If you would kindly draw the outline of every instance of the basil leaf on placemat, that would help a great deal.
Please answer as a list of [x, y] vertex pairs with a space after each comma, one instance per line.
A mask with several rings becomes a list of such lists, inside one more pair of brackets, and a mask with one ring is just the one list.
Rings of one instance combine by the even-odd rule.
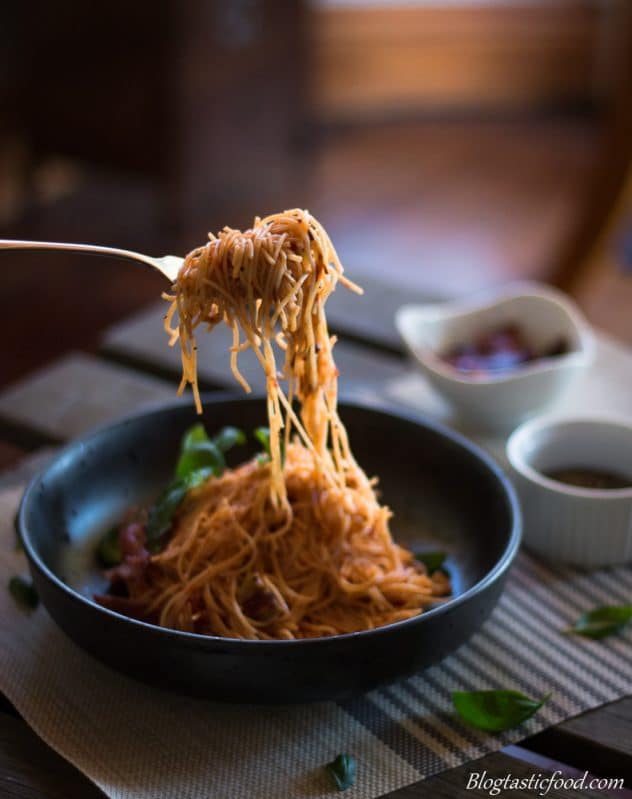
[[446, 559], [447, 555], [445, 552], [439, 551], [431, 551], [427, 552], [416, 553], [414, 557], [418, 561], [424, 564], [429, 575], [431, 575], [442, 567]]
[[22, 576], [14, 576], [9, 579], [8, 588], [9, 592], [17, 604], [27, 610], [34, 610], [39, 605], [39, 597], [37, 592], [30, 579]]
[[328, 773], [332, 779], [338, 790], [343, 791], [350, 787], [354, 784], [356, 776], [356, 761], [354, 757], [344, 753], [338, 755], [333, 761], [325, 766]]
[[632, 605], [613, 606], [601, 606], [585, 613], [578, 619], [572, 627], [568, 628], [565, 632], [595, 639], [599, 639], [618, 632], [632, 619]]
[[501, 689], [495, 690], [464, 692], [453, 692], [453, 703], [460, 716], [472, 726], [491, 732], [500, 732], [517, 726], [532, 716], [547, 700], [548, 696], [538, 701], [531, 698], [518, 691]]

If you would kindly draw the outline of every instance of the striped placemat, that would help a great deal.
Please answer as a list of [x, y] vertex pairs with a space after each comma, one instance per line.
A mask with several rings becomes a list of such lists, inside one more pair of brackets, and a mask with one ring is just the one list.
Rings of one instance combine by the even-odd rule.
[[[226, 799], [313, 798], [334, 793], [321, 766], [343, 751], [357, 757], [358, 782], [344, 794], [351, 799], [369, 799], [479, 757], [593, 707], [621, 697], [632, 690], [632, 631], [600, 641], [567, 636], [560, 632], [585, 611], [599, 604], [629, 603], [632, 595], [632, 570], [624, 567], [589, 573], [550, 568], [522, 552], [518, 558], [501, 601], [487, 623], [458, 652], [418, 676], [347, 702], [285, 707], [231, 706], [180, 697], [141, 684], [115, 673], [81, 651], [60, 632], [42, 607], [26, 617], [3, 590], [0, 594], [0, 687], [39, 735], [101, 787], [108, 796], [123, 799], [182, 799], [204, 796]], [[536, 716], [517, 729], [493, 736], [463, 725], [452, 712], [451, 691], [514, 687], [537, 698], [551, 692], [551, 698]], [[0, 493], [0, 577], [5, 586], [10, 575], [25, 571], [24, 556], [15, 551], [11, 521], [21, 490], [13, 489]]]

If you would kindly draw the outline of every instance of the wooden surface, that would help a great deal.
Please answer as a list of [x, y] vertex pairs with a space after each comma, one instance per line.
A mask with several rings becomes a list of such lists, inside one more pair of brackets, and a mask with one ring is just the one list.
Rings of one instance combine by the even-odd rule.
[[[394, 327], [391, 316], [385, 317], [382, 312], [416, 299], [414, 295], [391, 286], [382, 293], [374, 280], [365, 298], [345, 297], [340, 305], [333, 302], [328, 307], [328, 318], [332, 330], [341, 336], [334, 350], [334, 357], [342, 376], [340, 385], [342, 397], [349, 392], [361, 397], [388, 401], [425, 414], [470, 436], [504, 462], [505, 436], [496, 431], [473, 429], [465, 420], [461, 420], [405, 356], [403, 345]], [[551, 405], [547, 410], [569, 412], [579, 416], [593, 413], [595, 408], [613, 415], [626, 415], [630, 409], [629, 396], [632, 380], [632, 352], [606, 336], [598, 334], [594, 364], [579, 379], [572, 392]], [[121, 363], [148, 371], [176, 384], [179, 380], [181, 366], [178, 352], [165, 346], [166, 336], [162, 328], [163, 305], [153, 307], [110, 329], [103, 339], [103, 354]], [[210, 336], [200, 335], [198, 339], [198, 370], [202, 389], [240, 390], [231, 371], [226, 352], [230, 343], [227, 329], [222, 326]], [[245, 352], [239, 359], [240, 368], [256, 392], [264, 389], [263, 376], [251, 353]], [[362, 314], [352, 311], [354, 302], [362, 307]], [[352, 330], [352, 340], [344, 334], [346, 330]], [[366, 346], [370, 339], [373, 347]], [[3, 406], [0, 396], [0, 412]]]
[[[110, 330], [104, 338], [103, 348], [106, 353], [123, 361], [140, 364], [149, 364], [158, 373], [163, 373], [173, 377], [181, 370], [179, 349], [165, 346], [167, 338], [162, 326], [163, 317], [166, 306], [154, 306]], [[340, 341], [335, 347], [335, 358], [337, 366], [350, 383], [361, 383], [377, 387], [386, 380], [394, 380], [406, 374], [403, 360], [352, 342]], [[197, 343], [198, 351], [199, 375], [204, 386], [208, 388], [227, 387], [239, 388], [230, 371], [226, 354], [232, 342], [232, 333], [222, 324], [209, 336], [200, 335]], [[265, 378], [253, 352], [246, 352], [239, 359], [240, 370], [254, 391], [265, 391]]]
[[530, 750], [564, 762], [578, 762], [594, 763], [594, 752], [599, 752], [599, 774], [605, 776], [616, 776], [623, 777], [627, 786], [632, 787], [632, 697], [630, 696], [591, 713], [584, 714], [533, 736], [528, 742]]
[[332, 132], [313, 153], [313, 162], [300, 200], [324, 223], [349, 274], [362, 280], [369, 277], [409, 287], [414, 293], [430, 296], [455, 296], [514, 279], [553, 279], [559, 267], [559, 254], [569, 238], [574, 238], [579, 206], [583, 206], [599, 146], [600, 125], [592, 118], [531, 121], [429, 121], [425, 124], [377, 125]]
[[[571, 284], [572, 291], [589, 316], [598, 324], [608, 324], [609, 330], [628, 343], [632, 343], [632, 145], [628, 140], [629, 151], [627, 168], [617, 200], [613, 203], [607, 219], [600, 234], [593, 243]], [[632, 128], [632, 112], [630, 118]]]
[[[273, 0], [233, 4], [232, 13], [221, 14], [223, 3], [212, 0], [191, 0], [187, 3], [113, 0], [90, 7], [72, 0], [59, 0], [53, 5], [43, 0], [32, 0], [28, 7], [20, 3], [3, 21], [12, 45], [0, 64], [0, 73], [9, 74], [19, 89], [12, 100], [16, 126], [28, 144], [34, 161], [61, 155], [100, 168], [140, 175], [160, 183], [162, 226], [181, 233], [192, 220], [205, 222], [212, 213], [239, 207], [254, 215], [256, 201], [269, 200], [293, 174], [292, 154], [297, 132], [301, 130], [305, 59], [304, 28], [304, 6], [299, 0], [281, 5]], [[253, 147], [252, 120], [256, 119], [257, 147]], [[256, 76], [266, 74], [265, 92]]]
[[[119, 175], [67, 164], [39, 172], [37, 212], [2, 227], [2, 237], [107, 244], [158, 255], [168, 252], [183, 254], [204, 241], [208, 232], [226, 224], [241, 227], [252, 223], [251, 209], [263, 214], [299, 204], [311, 210], [327, 227], [348, 273], [370, 290], [371, 277], [411, 287], [411, 299], [457, 295], [518, 278], [553, 279], [559, 266], [559, 252], [573, 233], [599, 147], [599, 119], [591, 117], [508, 120], [429, 120], [417, 124], [367, 125], [351, 130], [332, 130], [317, 136], [303, 152], [305, 175], [297, 171], [291, 192], [282, 192], [275, 182], [275, 199], [236, 211], [225, 203], [219, 213], [207, 212], [188, 235], [177, 242], [160, 219], [160, 197], [147, 185]], [[103, 258], [29, 253], [4, 253], [0, 255], [4, 298], [0, 335], [5, 342], [19, 341], [19, 346], [5, 346], [0, 386], [25, 374], [78, 346], [94, 352], [102, 330], [158, 298], [166, 284], [151, 270]], [[395, 304], [389, 290], [385, 291], [383, 314], [372, 321], [358, 312], [358, 298], [340, 290], [332, 303], [347, 303], [349, 325], [358, 320], [369, 336], [371, 323], [390, 325]], [[0, 193], [8, 180], [0, 173]]]
[[158, 380], [98, 361], [87, 355], [76, 353], [67, 356], [34, 374], [31, 378], [8, 387], [0, 397], [0, 412], [7, 425], [12, 425], [19, 439], [21, 430], [51, 442], [59, 442], [71, 438], [100, 423], [168, 399], [173, 396], [172, 387]]
[[526, 4], [490, 3], [446, 4], [326, 4], [313, 9], [311, 34], [314, 50], [314, 104], [319, 114], [331, 118], [382, 117], [398, 113], [427, 113], [429, 109], [520, 109], [591, 101], [599, 85], [600, 71], [606, 65], [598, 63], [605, 5], [597, 0], [543, 0]]
[[0, 711], [0, 793], [4, 799], [103, 799], [104, 794], [83, 775], [46, 745], [19, 717]]
[[608, 79], [609, 101], [605, 106], [602, 139], [584, 202], [578, 204], [576, 222], [577, 235], [570, 237], [558, 256], [557, 284], [576, 297], [591, 319], [628, 343], [632, 342], [632, 329], [630, 313], [632, 292], [632, 103], [632, 4], [626, 0], [613, 0], [608, 5], [611, 13], [608, 25], [613, 45], [621, 54], [619, 67]]
[[[105, 352], [124, 360], [126, 349], [133, 352], [127, 359], [136, 363], [135, 371], [106, 359], [83, 355], [69, 356], [0, 394], [0, 442], [11, 441], [4, 448], [8, 465], [21, 471], [0, 474], [0, 488], [18, 479], [24, 481], [33, 468], [38, 468], [51, 451], [36, 452], [19, 461], [24, 449], [31, 449], [41, 442], [63, 441], [113, 418], [175, 395], [175, 382], [155, 377], [155, 373], [173, 374], [174, 360], [165, 360], [161, 368], [158, 357], [139, 348], [139, 339], [148, 344], [137, 319], [132, 321], [134, 335], [114, 330], [105, 338]], [[392, 799], [447, 799], [486, 796], [486, 792], [465, 790], [471, 771], [486, 772], [489, 777], [549, 775], [558, 770], [564, 775], [578, 777], [586, 771], [598, 776], [623, 777], [632, 785], [632, 700], [631, 696], [563, 723], [515, 746], [389, 794]], [[0, 796], [15, 799], [53, 799], [83, 797], [90, 799], [103, 796], [76, 770], [45, 746], [6, 701], [0, 703]], [[387, 351], [397, 349], [386, 324], [375, 324], [382, 333], [382, 348], [372, 353], [369, 344], [343, 340], [339, 346], [357, 375], [364, 373], [364, 389], [379, 394], [380, 379], [385, 386], [393, 375], [402, 375], [409, 371], [401, 355]], [[226, 382], [216, 362], [208, 376], [219, 383]], [[578, 795], [562, 789], [547, 793], [556, 799]], [[378, 318], [380, 291], [375, 291], [376, 304], [370, 305]], [[586, 790], [580, 795], [594, 798], [605, 794]], [[532, 792], [516, 792], [512, 796], [533, 796]], [[155, 324], [155, 311], [144, 324]], [[157, 333], [156, 338], [165, 353], [164, 341]], [[354, 330], [355, 339], [362, 338], [362, 331]]]

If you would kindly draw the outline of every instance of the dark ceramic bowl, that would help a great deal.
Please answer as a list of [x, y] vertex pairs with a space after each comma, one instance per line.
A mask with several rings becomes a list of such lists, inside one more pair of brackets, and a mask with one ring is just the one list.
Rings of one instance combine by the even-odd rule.
[[[469, 441], [427, 420], [389, 408], [342, 401], [340, 412], [349, 432], [356, 457], [368, 473], [379, 475], [383, 498], [395, 513], [392, 528], [395, 538], [414, 550], [446, 550], [454, 591], [453, 599], [414, 618], [370, 631], [318, 639], [290, 641], [246, 641], [183, 633], [132, 620], [94, 604], [92, 596], [107, 586], [96, 564], [95, 549], [99, 536], [119, 519], [128, 507], [150, 501], [170, 478], [183, 431], [197, 420], [191, 402], [183, 401], [106, 426], [65, 448], [27, 488], [19, 512], [19, 529], [37, 590], [50, 615], [79, 646], [111, 666], [140, 679], [183, 692], [231, 702], [280, 703], [340, 698], [396, 680], [437, 662], [461, 645], [487, 619], [501, 592], [520, 539], [520, 514], [513, 487], [492, 460]], [[263, 399], [237, 399], [223, 394], [205, 397], [203, 421], [210, 432], [230, 423], [248, 430], [266, 422]]]

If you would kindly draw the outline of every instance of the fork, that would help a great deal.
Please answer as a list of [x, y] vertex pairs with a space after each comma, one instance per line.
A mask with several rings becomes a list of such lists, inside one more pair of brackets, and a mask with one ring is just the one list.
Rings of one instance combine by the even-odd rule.
[[0, 250], [48, 250], [73, 252], [112, 257], [130, 261], [136, 261], [160, 271], [172, 284], [176, 279], [184, 259], [176, 256], [168, 255], [160, 257], [154, 257], [128, 250], [103, 246], [72, 243], [46, 242], [0, 239]]

